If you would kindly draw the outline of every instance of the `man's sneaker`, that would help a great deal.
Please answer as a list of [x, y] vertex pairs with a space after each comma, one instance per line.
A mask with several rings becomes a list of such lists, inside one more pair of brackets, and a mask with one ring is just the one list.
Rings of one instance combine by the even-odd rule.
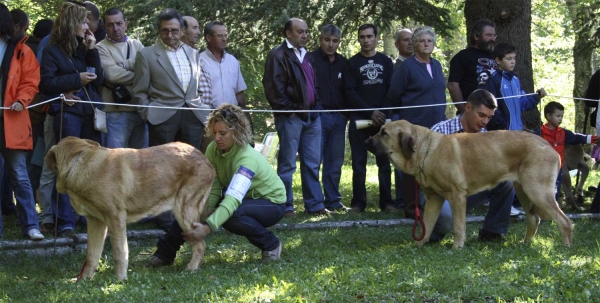
[[511, 205], [511, 209], [510, 216], [514, 216], [525, 215], [525, 212], [516, 208], [512, 206]]
[[267, 251], [262, 251], [262, 261], [275, 261], [280, 259], [280, 256], [282, 248], [281, 242], [280, 242], [277, 248], [273, 250]]
[[355, 207], [351, 207], [349, 211], [348, 209], [348, 212], [353, 213], [360, 213], [364, 211], [362, 210], [358, 207], [354, 206]]
[[44, 239], [44, 237], [41, 232], [37, 229], [32, 229], [28, 231], [28, 235], [31, 240], [38, 241]]
[[158, 257], [156, 256], [152, 256], [152, 258], [146, 263], [145, 267], [150, 268], [155, 268], [172, 265], [173, 264], [171, 261], [171, 263], [164, 261]]

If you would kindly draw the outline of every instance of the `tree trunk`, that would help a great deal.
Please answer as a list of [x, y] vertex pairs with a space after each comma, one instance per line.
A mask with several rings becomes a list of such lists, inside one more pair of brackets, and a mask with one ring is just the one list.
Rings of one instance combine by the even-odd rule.
[[[505, 0], [501, 1], [491, 0], [466, 0], [464, 13], [466, 21], [467, 35], [467, 40], [469, 42], [470, 30], [477, 20], [482, 19], [489, 19], [495, 22], [497, 38], [495, 43], [506, 42], [513, 44], [517, 49], [517, 61], [515, 69], [521, 82], [522, 89], [527, 93], [534, 93], [531, 46], [531, 0]], [[537, 108], [529, 111], [523, 112], [522, 117], [524, 126], [530, 129], [539, 128], [541, 124], [540, 113]]]
[[[577, 1], [573, 0], [567, 0], [566, 2], [575, 34], [575, 40], [573, 48], [574, 66], [574, 71], [575, 75], [573, 93], [573, 97], [584, 97], [589, 81], [592, 74], [592, 56], [594, 48], [590, 43], [592, 32], [581, 30], [581, 25], [589, 21], [590, 15], [583, 12], [577, 5]], [[585, 110], [585, 104], [580, 100], [574, 100], [575, 108], [575, 132], [583, 132], [584, 126], [588, 134], [592, 129], [589, 125], [585, 126], [586, 115]], [[595, 125], [595, 120], [593, 124]]]

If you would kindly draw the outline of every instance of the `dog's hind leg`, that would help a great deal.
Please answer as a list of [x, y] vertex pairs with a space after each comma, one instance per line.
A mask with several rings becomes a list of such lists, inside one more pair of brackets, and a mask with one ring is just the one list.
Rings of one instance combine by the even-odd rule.
[[192, 258], [188, 264], [187, 267], [188, 270], [197, 270], [204, 256], [206, 249], [206, 244], [205, 240], [200, 240], [202, 241], [189, 242], [190, 247], [192, 251]]
[[[440, 211], [444, 202], [444, 198], [435, 192], [427, 189], [422, 189], [425, 195], [426, 201], [425, 205], [423, 218], [425, 225], [425, 236], [422, 240], [415, 243], [419, 246], [424, 245], [429, 239], [440, 213]], [[419, 201], [415, 201], [415, 203], [419, 203]]]
[[128, 259], [128, 247], [126, 231], [126, 213], [119, 213], [117, 216], [107, 219], [112, 221], [108, 226], [110, 234], [110, 239], [112, 247], [113, 255], [113, 259], [115, 264], [115, 268], [117, 279], [127, 279]]
[[103, 249], [105, 241], [106, 236], [107, 228], [106, 224], [100, 220], [91, 216], [87, 216], [87, 232], [88, 236], [87, 245], [86, 260], [85, 267], [82, 274], [82, 277], [91, 279], [95, 273], [98, 268], [99, 264], [99, 260], [101, 256]]
[[[514, 182], [515, 193], [522, 207], [525, 212], [526, 233], [524, 238], [524, 242], [529, 242], [534, 237], [537, 232], [538, 227], [540, 222], [540, 216], [536, 212], [531, 201], [528, 196], [523, 190], [523, 188], [520, 183]], [[554, 196], [552, 199], [554, 200]]]

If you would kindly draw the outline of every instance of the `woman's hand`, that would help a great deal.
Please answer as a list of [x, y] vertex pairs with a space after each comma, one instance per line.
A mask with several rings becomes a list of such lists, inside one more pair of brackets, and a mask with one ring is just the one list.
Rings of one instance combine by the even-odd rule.
[[12, 105], [11, 103], [10, 110], [14, 111], [19, 112], [25, 109], [24, 108], [23, 104], [20, 101], [16, 100]]
[[97, 78], [97, 76], [95, 73], [81, 72], [80, 75], [81, 82], [84, 86], [91, 82]]
[[[72, 100], [81, 100], [78, 96], [74, 95], [79, 92], [76, 90], [72, 90], [74, 91], [69, 91], [62, 94], [65, 96], [65, 99]], [[72, 106], [76, 103], [72, 101], [65, 101], [64, 103], [68, 106]]]
[[88, 50], [95, 49], [96, 39], [93, 33], [88, 29], [85, 34], [84, 40], [84, 44], [85, 44]]
[[192, 225], [192, 229], [186, 232], [182, 232], [183, 238], [187, 241], [200, 241], [205, 239], [212, 231], [210, 227], [206, 224], [199, 223], [197, 222], [193, 222]]

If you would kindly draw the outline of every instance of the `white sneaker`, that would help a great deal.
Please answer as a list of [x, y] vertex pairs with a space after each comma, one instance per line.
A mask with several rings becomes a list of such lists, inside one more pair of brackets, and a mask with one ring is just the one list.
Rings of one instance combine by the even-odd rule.
[[37, 229], [32, 229], [28, 231], [28, 235], [30, 239], [36, 241], [44, 239], [44, 237], [41, 232]]
[[514, 216], [525, 215], [525, 212], [518, 209], [512, 206], [511, 205], [511, 209], [510, 216]]
[[282, 248], [281, 241], [279, 245], [276, 249], [269, 251], [262, 251], [262, 260], [263, 262], [268, 261], [275, 261], [280, 259], [280, 256]]

